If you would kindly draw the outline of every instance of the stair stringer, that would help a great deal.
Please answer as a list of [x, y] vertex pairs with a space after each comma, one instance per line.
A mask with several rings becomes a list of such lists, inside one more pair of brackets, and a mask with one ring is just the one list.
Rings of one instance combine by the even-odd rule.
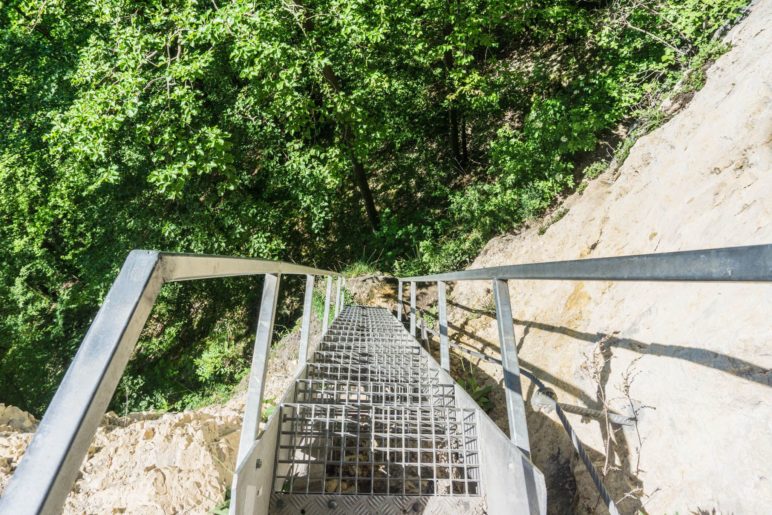
[[[459, 384], [455, 383], [456, 407], [463, 408], [474, 408], [478, 410], [478, 430], [482, 485], [485, 493], [488, 514], [519, 514], [542, 515], [547, 513], [547, 496], [545, 479], [542, 473], [504, 433]], [[440, 375], [441, 380], [446, 380], [451, 377], [443, 370]]]
[[422, 352], [429, 356], [429, 366], [439, 371], [439, 381], [453, 384], [455, 388], [456, 407], [477, 410], [479, 447], [481, 468], [481, 485], [486, 499], [487, 513], [491, 515], [504, 514], [508, 515], [517, 514], [543, 515], [547, 513], [547, 496], [545, 479], [542, 473], [479, 406], [471, 397], [434, 359], [423, 347]]
[[[268, 513], [270, 499], [274, 489], [273, 481], [275, 476], [275, 460], [278, 437], [283, 424], [289, 424], [281, 421], [280, 410], [277, 409], [269, 418], [263, 432], [258, 437], [250, 449], [247, 455], [237, 467], [232, 483], [229, 515], [252, 515]], [[304, 365], [295, 376], [290, 386], [286, 391], [279, 405], [290, 403], [294, 399], [296, 381], [306, 377], [306, 369]], [[260, 464], [258, 468], [258, 459]]]

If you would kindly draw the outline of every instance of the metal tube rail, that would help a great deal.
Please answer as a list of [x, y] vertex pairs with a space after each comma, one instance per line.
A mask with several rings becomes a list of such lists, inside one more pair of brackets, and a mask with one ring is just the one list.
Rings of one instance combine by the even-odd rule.
[[259, 312], [253, 353], [249, 376], [246, 401], [236, 463], [237, 467], [248, 455], [250, 447], [258, 437], [264, 384], [266, 378], [268, 361], [281, 279], [281, 274], [265, 274], [264, 283]]
[[[772, 244], [758, 245], [627, 256], [501, 266], [402, 278], [398, 278], [400, 290], [403, 282], [409, 282], [411, 287], [410, 332], [415, 336], [415, 287], [418, 282], [436, 282], [438, 287], [438, 299], [440, 315], [440, 343], [441, 367], [447, 370], [450, 361], [446, 357], [449, 345], [477, 355], [479, 354], [447, 340], [445, 281], [492, 280], [502, 360], [496, 360], [503, 368], [508, 418], [511, 438], [526, 456], [530, 454], [519, 368], [507, 281], [512, 279], [533, 280], [634, 281], [687, 282], [772, 282]], [[611, 514], [616, 515], [617, 509], [561, 408], [556, 404], [556, 412]], [[541, 391], [546, 387], [532, 374], [523, 370], [523, 374], [530, 378]]]
[[[569, 437], [574, 448], [587, 469], [599, 494], [607, 507], [611, 515], [617, 515], [618, 511], [615, 504], [600, 477], [600, 475], [587, 454], [582, 443], [579, 439], [566, 417], [562, 407], [559, 403], [555, 402], [554, 407], [556, 413]], [[451, 341], [450, 345], [460, 351], [488, 362], [495, 363], [501, 365], [503, 361], [494, 357], [475, 351], [457, 343]], [[520, 372], [535, 384], [536, 388], [541, 392], [546, 392], [548, 388], [533, 373], [520, 367]]]
[[411, 336], [416, 337], [416, 283], [411, 281], [410, 286], [410, 332]]
[[397, 320], [401, 323], [403, 316], [403, 283], [400, 279], [398, 282], [397, 305]]
[[310, 331], [310, 327], [312, 311], [313, 294], [315, 279], [314, 275], [306, 275], [306, 285], [304, 299], [299, 348], [298, 367], [302, 367], [306, 364], [308, 353]]
[[326, 288], [322, 327], [322, 335], [326, 334], [328, 327], [329, 323], [330, 307], [331, 301], [332, 283], [332, 279], [329, 275], [326, 278]]
[[648, 281], [745, 282], [772, 282], [772, 244], [758, 245], [614, 257], [500, 266], [403, 278], [399, 281], [420, 282], [509, 279], [552, 280]]
[[529, 459], [530, 457], [530, 446], [527, 428], [525, 407], [520, 378], [520, 370], [517, 355], [517, 350], [508, 284], [506, 280], [496, 279], [492, 285], [497, 315], [496, 319], [503, 367], [505, 392], [510, 438]]
[[440, 364], [443, 369], [449, 372], [450, 368], [450, 362], [448, 341], [448, 326], [447, 317], [446, 294], [446, 284], [439, 280], [437, 285], [438, 291], [438, 317], [440, 348]]
[[136, 249], [129, 254], [81, 344], [43, 418], [33, 439], [0, 500], [0, 513], [28, 514], [60, 512], [76, 478], [84, 457], [126, 366], [163, 283], [191, 280], [267, 274], [279, 274], [340, 276], [334, 272], [281, 262], [245, 258], [169, 253]]

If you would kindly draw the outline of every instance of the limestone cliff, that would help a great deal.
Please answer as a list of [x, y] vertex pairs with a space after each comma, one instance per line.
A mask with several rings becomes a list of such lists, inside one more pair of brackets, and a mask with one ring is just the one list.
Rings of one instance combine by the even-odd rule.
[[[714, 510], [719, 513], [767, 513], [772, 500], [769, 460], [772, 455], [772, 286], [764, 284], [709, 284], [510, 281], [510, 286], [521, 362], [555, 390], [560, 402], [601, 409], [605, 406], [638, 417], [638, 423], [628, 428], [569, 414], [580, 438], [588, 444], [624, 513], [642, 508], [651, 513], [691, 513]], [[726, 37], [733, 47], [708, 70], [706, 83], [686, 107], [662, 127], [639, 140], [620, 169], [607, 172], [561, 206], [567, 213], [551, 226], [541, 222], [519, 234], [492, 239], [470, 268], [508, 264], [671, 251], [772, 242], [772, 29], [772, 1], [763, 0], [753, 4], [750, 15]], [[594, 512], [602, 509], [581, 463], [576, 460], [555, 416], [530, 411], [528, 420], [535, 460], [548, 477], [552, 512]], [[489, 310], [492, 305], [488, 283], [460, 283], [452, 292], [451, 324], [468, 335], [456, 332], [456, 339], [497, 355], [497, 332]], [[500, 383], [501, 374], [497, 366], [479, 363], [483, 379]], [[507, 418], [500, 408], [492, 414], [505, 426]], [[576, 489], [576, 496], [551, 495]], [[526, 382], [523, 389], [531, 395], [532, 387]]]

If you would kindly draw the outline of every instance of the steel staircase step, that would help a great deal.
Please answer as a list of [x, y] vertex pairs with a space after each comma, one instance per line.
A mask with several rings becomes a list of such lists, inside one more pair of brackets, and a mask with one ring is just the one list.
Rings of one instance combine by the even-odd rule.
[[367, 351], [356, 352], [318, 351], [314, 353], [313, 362], [320, 364], [335, 364], [348, 365], [352, 366], [365, 364], [377, 366], [385, 366], [415, 368], [428, 368], [428, 358], [421, 354], [410, 352], [365, 352]]
[[401, 382], [435, 384], [439, 383], [439, 376], [438, 371], [419, 367], [401, 366], [385, 366], [366, 364], [349, 365], [326, 363], [308, 363], [307, 370], [307, 377], [313, 379], [325, 379], [367, 382]]
[[478, 435], [478, 410], [457, 408], [454, 384], [441, 383], [439, 371], [415, 339], [384, 309], [350, 306], [343, 309], [330, 327], [295, 384], [291, 402], [281, 403], [278, 414], [280, 426], [276, 444], [273, 491], [268, 512], [294, 514], [334, 513], [401, 514], [411, 512], [434, 513], [485, 513], [485, 499], [482, 492]]
[[309, 379], [300, 379], [296, 382], [294, 402], [301, 403], [340, 404], [364, 404], [393, 405], [446, 406], [451, 407], [455, 405], [454, 385], [450, 384], [431, 383], [427, 384], [411, 383], [344, 381]]
[[362, 495], [434, 495], [467, 496], [480, 494], [480, 474], [475, 411], [446, 407], [311, 404], [289, 403], [279, 407], [282, 424], [276, 458], [275, 490], [283, 493]]

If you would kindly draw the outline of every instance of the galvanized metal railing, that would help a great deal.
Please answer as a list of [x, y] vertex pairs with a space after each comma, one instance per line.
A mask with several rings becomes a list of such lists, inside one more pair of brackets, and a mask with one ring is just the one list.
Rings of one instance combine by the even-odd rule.
[[[327, 281], [322, 331], [327, 331], [332, 299], [332, 278], [337, 277], [334, 312], [339, 315], [344, 298], [342, 277], [332, 272], [287, 263], [230, 257], [173, 254], [150, 251], [132, 251], [128, 257], [84, 339], [19, 466], [0, 501], [0, 513], [55, 513], [60, 511], [77, 475], [84, 457], [126, 366], [162, 285], [168, 282], [251, 275], [265, 275], [259, 314], [244, 419], [237, 460], [237, 475], [261, 466], [252, 462], [258, 434], [262, 397], [281, 274], [307, 275], [298, 366], [303, 366], [308, 355], [312, 299], [315, 276], [325, 276]], [[506, 392], [506, 400], [511, 439], [527, 457], [530, 453], [508, 281], [516, 279], [629, 281], [772, 281], [772, 245], [754, 246], [498, 267], [399, 279], [398, 319], [403, 319], [403, 283], [410, 283], [410, 334], [416, 336], [416, 283], [436, 282], [438, 287], [440, 356], [441, 367], [449, 372], [450, 362], [446, 300], [446, 281], [492, 280]], [[247, 498], [256, 494], [245, 487], [237, 490]], [[604, 498], [613, 514], [615, 508], [611, 500]], [[428, 330], [422, 321], [422, 334]]]
[[[398, 302], [397, 317], [401, 322], [403, 314], [403, 283], [409, 283], [409, 328], [411, 335], [416, 336], [416, 283], [436, 283], [438, 295], [438, 317], [441, 367], [449, 372], [450, 368], [446, 289], [446, 282], [481, 280], [491, 281], [492, 285], [501, 356], [500, 363], [503, 369], [506, 405], [511, 439], [526, 456], [531, 456], [520, 376], [508, 280], [643, 281], [676, 282], [772, 282], [772, 244], [761, 245], [615, 257], [501, 266], [402, 278], [398, 278]], [[572, 442], [589, 470], [610, 512], [617, 513], [616, 507], [558, 405], [558, 415], [572, 438]], [[545, 388], [536, 377], [523, 370], [524, 375], [530, 376], [540, 388]], [[422, 335], [425, 340], [425, 325], [421, 319]]]
[[237, 465], [248, 453], [258, 435], [262, 398], [281, 275], [306, 275], [306, 283], [299, 358], [302, 367], [308, 354], [312, 297], [315, 276], [325, 276], [327, 281], [323, 325], [326, 333], [331, 305], [332, 278], [337, 276], [336, 314], [340, 312], [342, 297], [342, 277], [337, 273], [289, 263], [232, 257], [180, 254], [135, 250], [130, 253], [105, 299], [44, 416], [32, 441], [0, 500], [0, 512], [17, 515], [60, 512], [77, 476], [84, 457], [113, 395], [161, 288], [165, 283], [203, 279], [259, 275], [265, 276], [260, 307], [243, 425], [239, 447]]

